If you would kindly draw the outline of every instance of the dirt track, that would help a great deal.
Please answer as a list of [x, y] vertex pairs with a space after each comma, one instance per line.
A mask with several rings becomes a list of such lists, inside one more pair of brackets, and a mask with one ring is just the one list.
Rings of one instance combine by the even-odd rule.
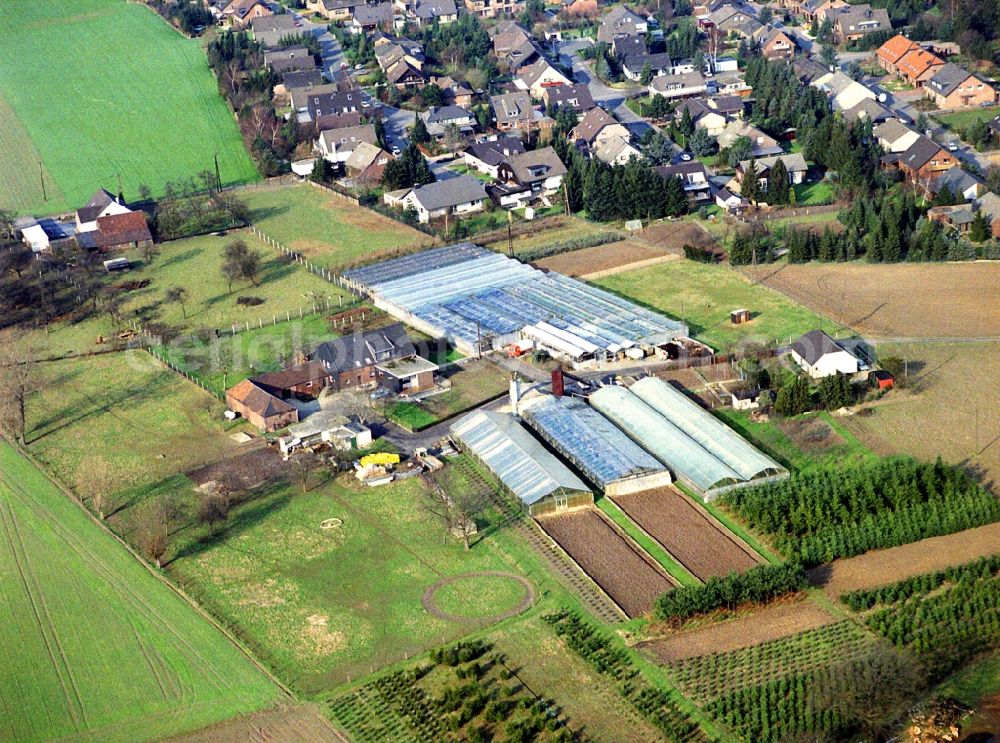
[[805, 630], [823, 626], [837, 621], [835, 617], [810, 601], [799, 601], [794, 603], [778, 603], [732, 620], [642, 643], [639, 647], [648, 654], [658, 663], [665, 663], [713, 653], [722, 653], [749, 647], [796, 634]]
[[615, 497], [615, 502], [641, 527], [698, 578], [704, 580], [712, 576], [723, 576], [733, 571], [742, 572], [757, 564], [757, 560], [731, 537], [712, 517], [699, 509], [690, 500], [673, 488], [663, 488]]
[[844, 593], [864, 588], [874, 588], [918, 575], [969, 562], [1000, 551], [1000, 522], [953, 534], [931, 538], [898, 547], [871, 552], [855, 557], [836, 561], [810, 571], [810, 579], [835, 599]]
[[626, 270], [635, 264], [649, 261], [670, 260], [677, 257], [661, 249], [632, 240], [622, 241], [568, 252], [542, 259], [536, 263], [539, 267], [577, 277], [582, 276], [592, 277]]
[[615, 529], [606, 517], [595, 509], [589, 508], [572, 513], [539, 519], [540, 525], [629, 616], [634, 618], [648, 612], [656, 598], [672, 588], [674, 584], [664, 571]]
[[338, 732], [328, 720], [313, 705], [301, 704], [292, 706], [283, 706], [226, 721], [194, 733], [169, 739], [168, 743], [222, 743], [226, 741], [245, 741], [249, 743], [267, 743], [271, 741], [300, 741], [304, 743], [346, 743], [347, 739]]

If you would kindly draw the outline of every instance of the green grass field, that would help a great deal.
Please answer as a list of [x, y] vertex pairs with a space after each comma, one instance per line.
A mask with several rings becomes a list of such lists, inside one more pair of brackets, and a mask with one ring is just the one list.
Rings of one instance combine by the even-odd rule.
[[[506, 530], [492, 528], [498, 516], [489, 510], [482, 516], [480, 535], [467, 552], [459, 539], [445, 538], [443, 527], [422, 505], [426, 486], [420, 479], [411, 479], [376, 488], [364, 488], [348, 475], [303, 493], [298, 486], [283, 487], [235, 509], [220, 536], [201, 541], [195, 528], [175, 542], [169, 574], [237, 631], [280, 675], [306, 694], [330, 688], [392, 663], [468, 633], [477, 626], [438, 619], [424, 610], [420, 599], [427, 588], [447, 576], [491, 569], [525, 575], [537, 585], [542, 576], [534, 555]], [[340, 528], [323, 530], [319, 523], [333, 517], [344, 520]], [[507, 603], [506, 588], [497, 587], [497, 600]]]
[[333, 270], [382, 254], [419, 245], [430, 245], [431, 237], [371, 210], [347, 203], [319, 189], [306, 185], [295, 185], [281, 188], [249, 190], [240, 195], [251, 207], [251, 217], [255, 226], [271, 237], [305, 256], [314, 263]]
[[278, 701], [281, 691], [209, 622], [152, 575], [10, 446], [0, 441], [0, 521], [3, 531], [0, 564], [2, 600], [0, 619], [0, 697], [5, 712], [0, 716], [0, 739], [25, 741], [58, 739], [116, 741], [159, 740], [257, 710]]
[[[133, 282], [150, 281], [146, 287], [120, 291], [123, 323], [127, 324], [137, 317], [143, 324], [160, 323], [168, 325], [178, 333], [189, 333], [200, 330], [231, 329], [233, 325], [270, 323], [276, 318], [296, 317], [300, 311], [311, 313], [314, 306], [334, 308], [355, 300], [337, 286], [287, 260], [248, 233], [236, 231], [222, 237], [211, 235], [166, 242], [161, 245], [161, 254], [144, 267], [139, 256], [132, 256], [137, 266], [133, 271], [101, 277], [107, 286]], [[101, 348], [98, 337], [108, 338], [116, 328], [108, 314], [92, 314], [81, 321], [52, 323], [48, 332], [36, 332], [37, 346], [49, 356]], [[245, 281], [235, 282], [231, 290], [221, 271], [223, 247], [239, 238], [263, 255], [257, 287]], [[166, 290], [181, 286], [187, 293], [184, 305], [165, 301]], [[240, 306], [237, 300], [251, 296], [264, 302], [255, 306]]]
[[817, 182], [805, 183], [794, 186], [797, 206], [807, 206], [824, 205], [832, 203], [835, 199], [835, 195], [832, 184], [828, 181], [819, 181]]
[[[837, 329], [834, 324], [768, 288], [752, 284], [728, 266], [705, 264], [685, 260], [664, 263], [596, 280], [597, 285], [686, 322], [695, 337], [721, 350], [745, 341], [760, 340], [777, 340], [783, 343], [811, 329], [820, 328], [832, 332]], [[748, 308], [752, 314], [752, 321], [741, 325], [731, 325], [728, 313], [737, 308]]]
[[38, 366], [38, 390], [28, 398], [28, 448], [52, 474], [68, 485], [75, 487], [80, 464], [99, 457], [108, 473], [107, 492], [156, 481], [216, 459], [236, 446], [225, 434], [232, 426], [221, 417], [226, 406], [140, 350], [122, 353], [49, 363]]
[[1000, 106], [991, 106], [972, 110], [962, 111], [944, 114], [934, 114], [934, 118], [938, 120], [941, 124], [953, 131], [959, 131], [967, 128], [977, 121], [988, 121], [1000, 114]]
[[[147, 184], [158, 194], [167, 181], [184, 179], [213, 167], [216, 153], [224, 183], [255, 181], [259, 175], [244, 147], [235, 122], [219, 92], [199, 41], [185, 39], [145, 6], [120, 0], [55, 0], [43, 3], [18, 0], [0, 3], [0, 42], [4, 50], [4, 63], [0, 67], [0, 144], [8, 155], [0, 161], [0, 207], [46, 214], [81, 207], [99, 186], [117, 191], [116, 180], [120, 175], [126, 198], [136, 198], [138, 185]], [[39, 160], [44, 164], [48, 200], [42, 200]], [[8, 106], [23, 128], [9, 126]]]

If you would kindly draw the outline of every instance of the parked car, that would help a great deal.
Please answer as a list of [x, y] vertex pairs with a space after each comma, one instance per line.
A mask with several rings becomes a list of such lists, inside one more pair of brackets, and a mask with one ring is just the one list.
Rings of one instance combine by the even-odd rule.
[[953, 141], [946, 144], [946, 148], [951, 152], [957, 152], [960, 148], [959, 143]]
[[364, 64], [363, 64], [358, 64], [353, 68], [357, 71], [366, 69]]

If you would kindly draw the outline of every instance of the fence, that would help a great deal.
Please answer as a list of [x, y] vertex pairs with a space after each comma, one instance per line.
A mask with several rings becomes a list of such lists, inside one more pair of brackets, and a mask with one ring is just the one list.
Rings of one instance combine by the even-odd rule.
[[151, 356], [159, 361], [175, 372], [181, 375], [198, 386], [206, 392], [221, 401], [225, 402], [225, 396], [209, 388], [198, 378], [176, 365], [167, 357], [157, 352], [152, 345], [146, 345], [145, 349]]

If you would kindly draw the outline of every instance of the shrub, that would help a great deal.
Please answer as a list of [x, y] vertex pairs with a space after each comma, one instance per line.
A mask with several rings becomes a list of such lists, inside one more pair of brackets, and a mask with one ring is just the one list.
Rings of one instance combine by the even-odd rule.
[[703, 585], [677, 588], [659, 597], [654, 606], [654, 614], [658, 619], [682, 620], [698, 614], [706, 613], [724, 607], [729, 608], [746, 603], [763, 603], [806, 587], [807, 578], [803, 567], [797, 563], [785, 563], [778, 565], [760, 565], [741, 573], [732, 573], [724, 577], [712, 577]]

